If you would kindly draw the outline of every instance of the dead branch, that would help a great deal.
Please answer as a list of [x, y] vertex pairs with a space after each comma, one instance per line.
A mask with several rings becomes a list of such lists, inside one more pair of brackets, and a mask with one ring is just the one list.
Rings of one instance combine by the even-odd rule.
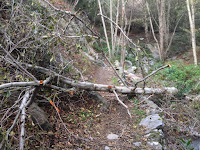
[[133, 42], [124, 32], [122, 28], [118, 27], [120, 26], [108, 17], [102, 14], [97, 14], [107, 19], [111, 22], [117, 27], [115, 28], [118, 28], [125, 38], [133, 45], [134, 45], [134, 47], [138, 48], [138, 46], [134, 43]]
[[154, 71], [142, 79], [136, 82], [135, 85], [136, 87], [137, 85], [137, 84], [143, 81], [145, 81], [145, 80], [159, 71], [168, 67], [172, 67], [170, 65], [167, 65], [163, 66]]
[[129, 107], [125, 105], [119, 98], [116, 92], [115, 91], [114, 89], [113, 92], [115, 95], [119, 103], [126, 108], [128, 114], [130, 118], [132, 118], [131, 114], [128, 108]]
[[[19, 64], [20, 63], [16, 61], [4, 47], [0, 45], [0, 46], [3, 50], [8, 56], [13, 63], [22, 71], [25, 73], [36, 82], [37, 82], [37, 79], [30, 73]], [[6, 60], [6, 59], [5, 58], [5, 60]]]
[[18, 149], [23, 150], [24, 148], [24, 143], [25, 129], [25, 125], [26, 111], [26, 107], [28, 99], [29, 99], [31, 90], [28, 90], [25, 94], [21, 104], [20, 106], [21, 114], [21, 127], [20, 142], [20, 148]]
[[107, 91], [111, 92], [114, 90], [119, 93], [126, 94], [130, 93], [141, 94], [160, 94], [165, 93], [174, 94], [178, 92], [178, 90], [174, 87], [155, 88], [139, 88], [131, 87], [115, 86], [99, 84], [96, 84], [88, 82], [82, 82], [65, 77], [53, 71], [42, 67], [30, 65], [31, 64], [24, 64], [28, 67], [33, 69], [37, 69], [37, 71], [41, 71], [40, 72], [45, 74], [49, 74], [49, 72], [55, 76], [55, 77], [59, 77], [61, 81], [62, 82], [76, 88], [93, 91]]
[[99, 37], [100, 39], [100, 36], [90, 28], [88, 26], [84, 21], [75, 14], [74, 13], [70, 11], [66, 11], [61, 9], [59, 9], [54, 6], [47, 0], [42, 0], [44, 1], [54, 9], [54, 10], [62, 12], [68, 15], [70, 15], [74, 17], [82, 23], [83, 23], [86, 28], [93, 34]]
[[35, 86], [40, 85], [40, 82], [39, 81], [35, 82], [36, 81], [31, 81], [29, 82], [15, 82], [7, 83], [0, 85], [0, 90], [5, 88], [16, 87], [22, 87], [31, 86]]

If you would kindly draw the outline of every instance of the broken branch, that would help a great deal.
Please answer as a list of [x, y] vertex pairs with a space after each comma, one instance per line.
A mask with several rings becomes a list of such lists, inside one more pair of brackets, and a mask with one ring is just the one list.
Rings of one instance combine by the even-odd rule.
[[115, 90], [113, 90], [113, 92], [115, 95], [119, 103], [126, 108], [128, 114], [130, 118], [132, 118], [131, 114], [128, 108], [129, 107], [125, 105], [119, 98]]

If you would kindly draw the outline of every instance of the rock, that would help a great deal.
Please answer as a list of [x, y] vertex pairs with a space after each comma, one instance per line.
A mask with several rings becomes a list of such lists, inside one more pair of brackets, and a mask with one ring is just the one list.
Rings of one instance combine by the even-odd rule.
[[130, 58], [134, 58], [135, 56], [132, 54], [128, 54], [129, 59]]
[[138, 68], [134, 66], [131, 66], [131, 67], [127, 69], [127, 72], [131, 73], [135, 73], [135, 70]]
[[162, 145], [158, 142], [147, 142], [147, 146], [151, 148], [153, 150], [162, 150], [163, 149]]
[[143, 106], [146, 107], [146, 113], [149, 115], [157, 114], [157, 113], [161, 112], [158, 108], [158, 107], [153, 101], [147, 100], [146, 99], [146, 104]]
[[164, 134], [162, 130], [155, 129], [151, 131], [149, 131], [151, 132], [144, 136], [145, 137], [149, 139], [147, 140], [152, 142], [152, 141], [156, 142], [154, 141], [158, 142], [163, 143], [163, 140], [162, 139], [164, 138]]
[[126, 67], [127, 68], [133, 67], [132, 66], [132, 62], [128, 60], [125, 60], [124, 64]]
[[105, 150], [110, 150], [110, 147], [106, 146], [105, 145]]
[[89, 93], [89, 97], [95, 100], [99, 103], [102, 103], [102, 105], [101, 109], [104, 111], [106, 111], [108, 107], [108, 103], [107, 102], [98, 92], [92, 91], [90, 92]]
[[191, 148], [194, 148], [194, 150], [200, 150], [200, 137], [199, 139], [193, 140], [191, 144]]
[[152, 114], [154, 115], [150, 115], [145, 118], [141, 121], [139, 125], [143, 126], [150, 130], [155, 129], [156, 129], [160, 128], [164, 126], [164, 122], [163, 124], [162, 119], [158, 114]]
[[107, 139], [111, 140], [115, 140], [119, 139], [119, 136], [115, 134], [112, 133], [107, 135]]
[[35, 124], [39, 124], [37, 125], [44, 130], [50, 131], [48, 130], [52, 127], [51, 126], [48, 121], [44, 111], [35, 103], [33, 103], [29, 106], [28, 110], [29, 114], [30, 114], [32, 119]]
[[151, 52], [153, 57], [157, 60], [161, 59], [160, 58], [159, 55], [159, 51], [156, 43], [152, 45], [150, 44], [146, 44], [146, 46]]
[[120, 65], [120, 62], [117, 60], [115, 60], [114, 64], [117, 69]]
[[137, 147], [141, 146], [142, 143], [140, 142], [136, 142], [132, 144]]

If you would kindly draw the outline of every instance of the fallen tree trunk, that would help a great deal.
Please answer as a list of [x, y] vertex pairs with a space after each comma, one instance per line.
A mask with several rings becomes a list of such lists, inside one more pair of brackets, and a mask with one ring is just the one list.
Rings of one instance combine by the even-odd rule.
[[[61, 77], [60, 81], [66, 84], [76, 88], [81, 89], [92, 91], [104, 91], [113, 92], [113, 90], [114, 90], [119, 93], [126, 94], [131, 94], [129, 93], [136, 94], [159, 94], [166, 93], [171, 94], [175, 94], [179, 91], [174, 87], [154, 88], [138, 88], [132, 87], [116, 86], [100, 84], [96, 84], [89, 82], [82, 82], [74, 80], [69, 80], [62, 78]], [[6, 88], [17, 87], [23, 87], [30, 86], [41, 85], [38, 80], [38, 83], [34, 82], [17, 82], [7, 83], [0, 85], [0, 89]], [[52, 88], [55, 86], [47, 85], [47, 86]], [[67, 91], [69, 91], [69, 89], [64, 90]], [[62, 88], [63, 90], [63, 87]]]
[[96, 84], [88, 82], [71, 81], [69, 80], [62, 79], [62, 83], [63, 82], [74, 87], [87, 90], [96, 91], [106, 91], [113, 92], [113, 90], [114, 90], [119, 93], [126, 94], [132, 93], [139, 94], [159, 94], [166, 93], [171, 94], [175, 94], [179, 91], [174, 87], [170, 87], [158, 88], [141, 88], [118, 86], [106, 85], [100, 84]]
[[161, 93], [175, 94], [178, 92], [177, 88], [173, 87], [155, 88], [137, 88], [133, 87], [117, 86], [108, 85], [100, 84], [96, 84], [89, 82], [82, 82], [68, 78], [57, 73], [51, 70], [38, 66], [33, 66], [29, 64], [24, 64], [22, 64], [27, 66], [25, 67], [28, 67], [32, 69], [35, 69], [40, 72], [45, 74], [49, 75], [49, 74], [54, 76], [55, 77], [59, 77], [60, 81], [66, 84], [76, 88], [92, 91], [104, 91], [113, 92], [113, 90], [114, 90], [119, 93], [126, 94], [131, 94], [129, 93], [136, 94], [163, 94]]
[[[81, 89], [92, 91], [106, 91], [111, 92], [115, 91], [119, 93], [126, 94], [159, 94], [166, 93], [171, 94], [175, 94], [179, 91], [174, 87], [155, 88], [137, 88], [133, 87], [117, 86], [100, 84], [96, 84], [89, 82], [82, 82], [68, 78], [57, 73], [53, 71], [42, 67], [36, 66], [33, 67], [32, 65], [28, 64], [25, 65], [33, 70], [33, 68], [40, 72], [51, 76], [52, 75], [55, 77], [59, 77], [59, 80], [65, 84], [69, 85], [76, 88]], [[40, 81], [32, 81], [30, 82], [15, 82], [7, 83], [0, 85], [0, 90], [5, 88], [16, 87], [20, 87], [24, 86], [24, 87], [28, 86], [43, 85], [44, 87], [45, 83], [41, 85]], [[46, 86], [51, 87], [49, 86], [53, 87], [54, 86], [48, 85]]]

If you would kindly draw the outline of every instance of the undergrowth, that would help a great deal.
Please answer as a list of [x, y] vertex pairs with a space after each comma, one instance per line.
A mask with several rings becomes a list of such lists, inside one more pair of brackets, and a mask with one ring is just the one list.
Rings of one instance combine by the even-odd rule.
[[188, 65], [184, 65], [182, 62], [178, 61], [172, 61], [174, 62], [170, 62], [171, 66], [170, 68], [166, 68], [166, 69], [159, 72], [157, 74], [155, 77], [155, 80], [159, 82], [163, 82], [161, 83], [165, 85], [163, 86], [173, 86], [177, 88], [179, 90], [178, 95], [179, 96], [186, 94], [199, 94], [200, 88], [200, 64], [197, 64], [199, 65], [195, 67], [193, 64]]

